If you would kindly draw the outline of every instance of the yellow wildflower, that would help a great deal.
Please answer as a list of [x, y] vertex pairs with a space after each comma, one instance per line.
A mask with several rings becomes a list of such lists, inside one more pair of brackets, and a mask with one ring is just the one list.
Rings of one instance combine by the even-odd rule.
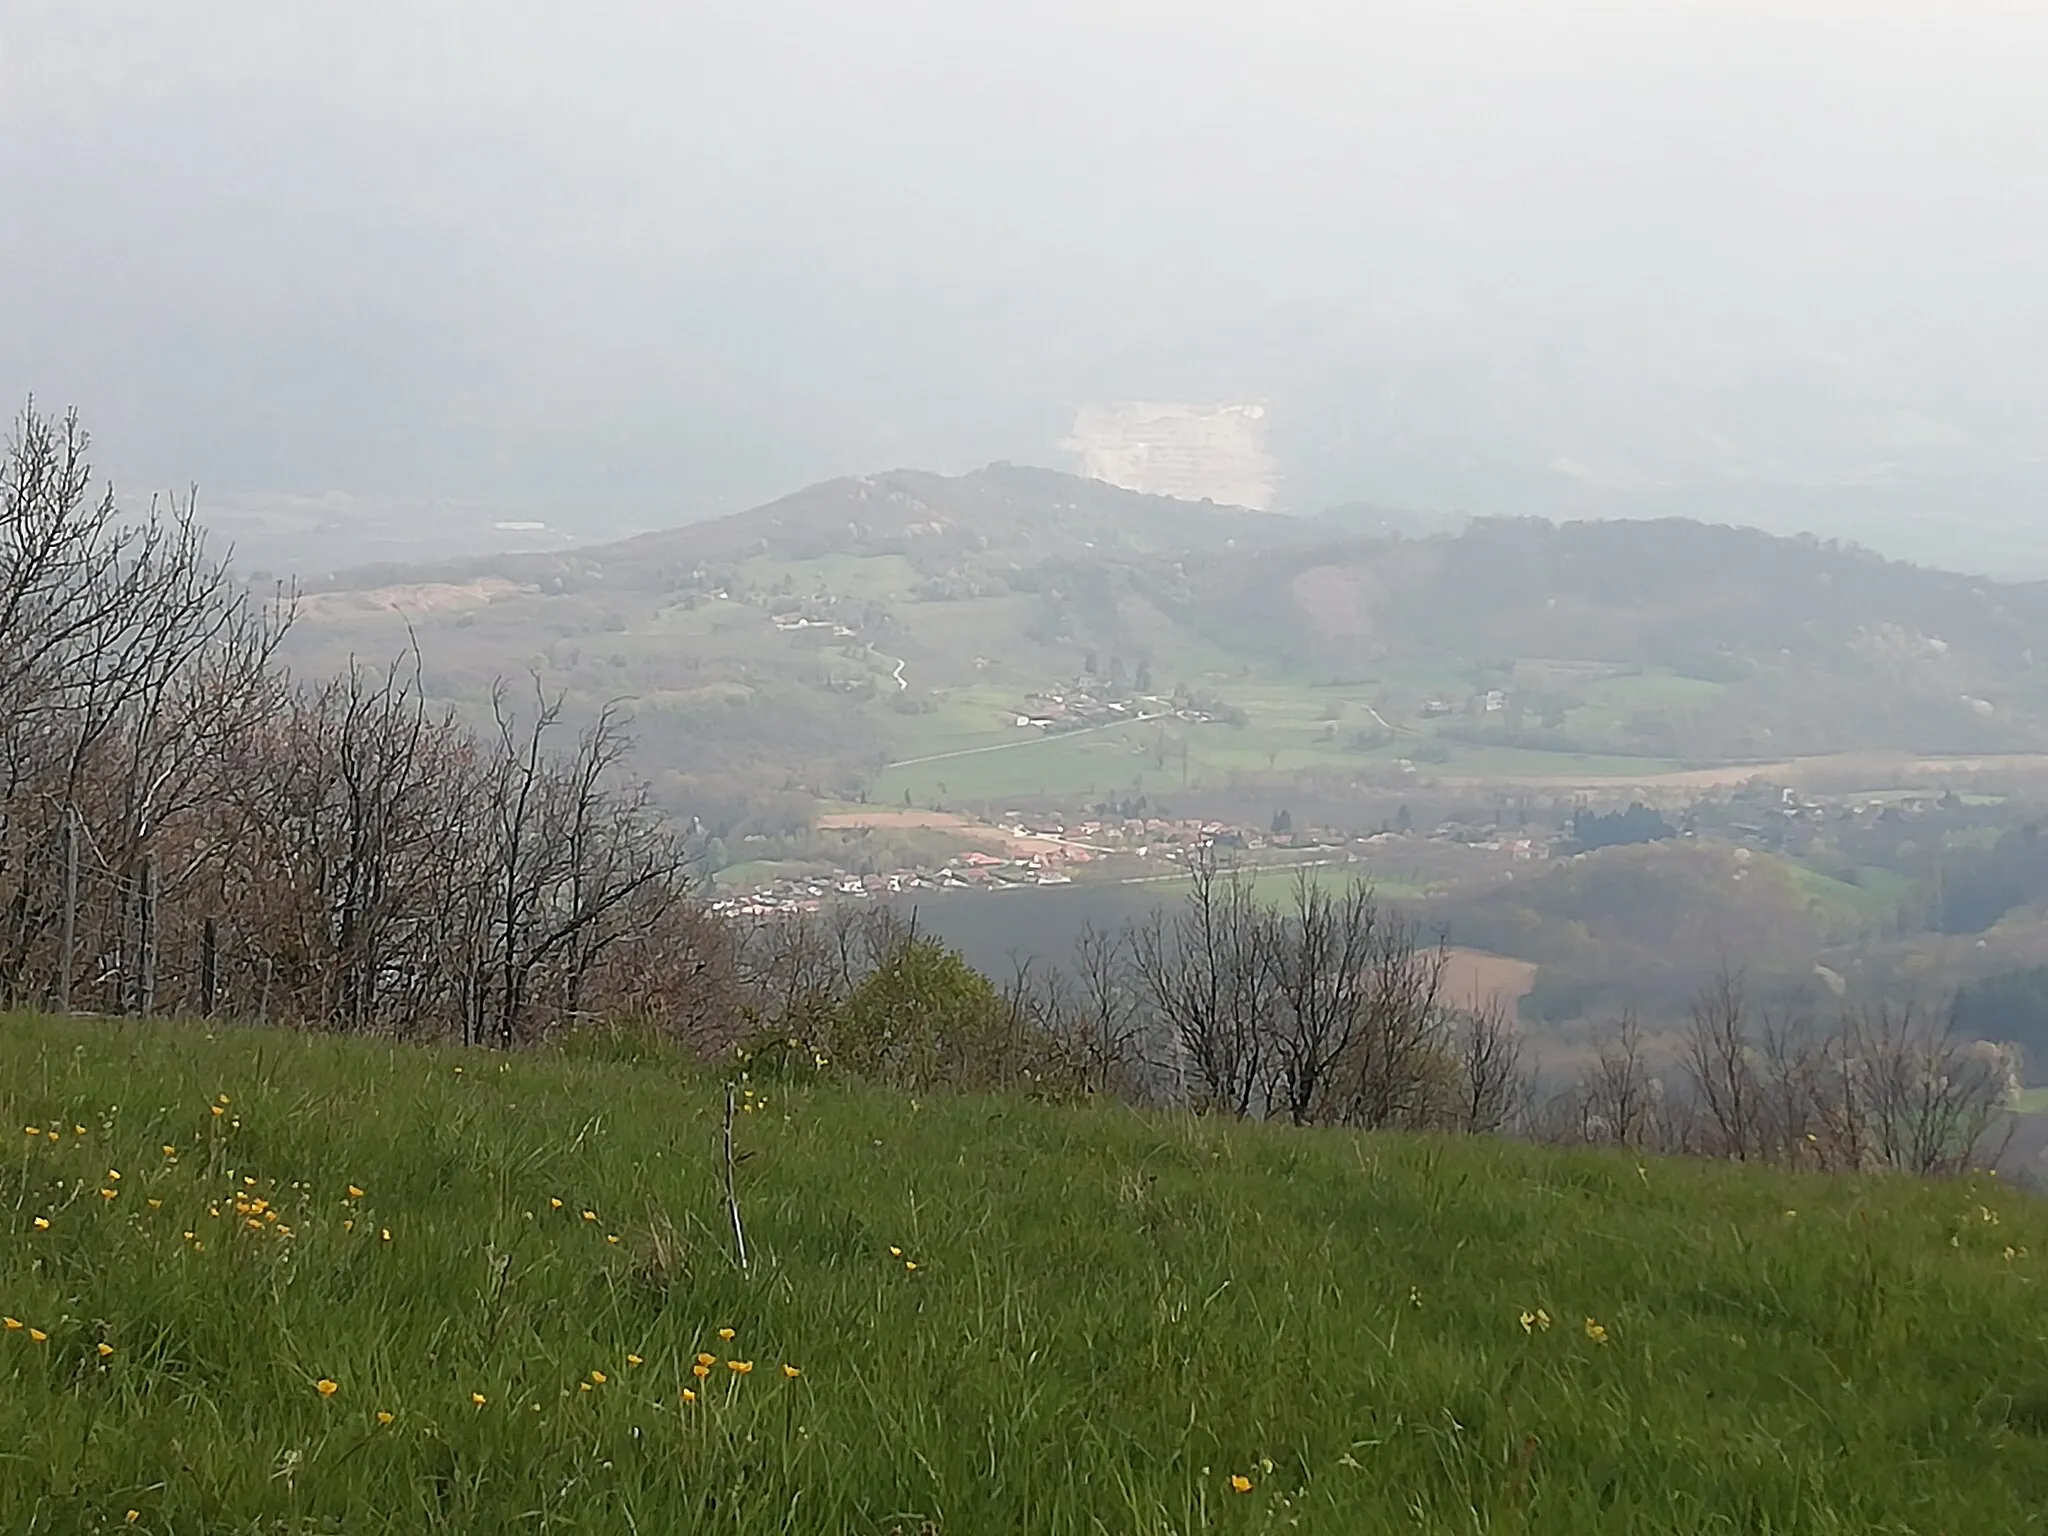
[[586, 1209], [582, 1211], [582, 1219], [587, 1222], [594, 1223], [598, 1220], [596, 1213], [592, 1210]]
[[332, 1397], [339, 1389], [339, 1383], [329, 1378], [322, 1378], [315, 1382], [315, 1390], [323, 1397]]
[[24, 1326], [20, 1320], [11, 1316], [0, 1318], [0, 1324], [4, 1324], [5, 1331], [20, 1331]]
[[380, 1228], [380, 1240], [389, 1243], [392, 1239], [392, 1234], [389, 1228]]
[[710, 1370], [709, 1365], [700, 1362], [692, 1365], [692, 1374], [700, 1380], [708, 1377]]
[[160, 1198], [150, 1197], [147, 1201], [148, 1207], [153, 1210], [161, 1209], [163, 1202]]
[[782, 1367], [783, 1374], [788, 1379], [793, 1380], [798, 1378], [801, 1374], [801, 1369], [786, 1363]]
[[81, 1137], [87, 1134], [87, 1128], [82, 1125], [74, 1125], [74, 1134]]
[[129, 1509], [124, 1516], [124, 1522], [131, 1525], [136, 1523], [140, 1517], [140, 1511], [135, 1509]]
[[163, 1154], [167, 1157], [175, 1157], [177, 1149], [174, 1144], [165, 1144], [162, 1148]]
[[394, 1422], [395, 1415], [388, 1411], [380, 1410], [375, 1414], [376, 1422], [381, 1426], [387, 1426]]
[[681, 1392], [681, 1401], [686, 1404], [693, 1404], [697, 1402], [698, 1396], [694, 1389], [684, 1388]]
[[1608, 1340], [1608, 1333], [1607, 1329], [1590, 1316], [1585, 1319], [1584, 1328], [1586, 1337], [1591, 1341], [1597, 1344], [1605, 1344]]
[[551, 1197], [549, 1203], [551, 1209], [560, 1210], [563, 1206], [563, 1201], [557, 1197]]
[[902, 1248], [892, 1245], [889, 1249], [890, 1256], [894, 1258], [901, 1258], [903, 1255]]
[[102, 1341], [97, 1347], [97, 1352], [100, 1358], [104, 1359], [112, 1356], [115, 1352], [113, 1346]]
[[31, 1137], [40, 1137], [43, 1133], [42, 1128], [34, 1126], [25, 1127], [25, 1134]]
[[219, 1105], [214, 1105], [211, 1109], [212, 1116], [219, 1117], [225, 1115], [225, 1109]]
[[38, 1230], [48, 1230], [51, 1224], [48, 1218], [40, 1215], [34, 1218], [33, 1223], [34, 1227]]
[[607, 1236], [606, 1242], [611, 1245], [616, 1245], [620, 1243], [620, 1239], [615, 1233]]
[[593, 1385], [602, 1385], [606, 1383], [607, 1379], [606, 1374], [598, 1370], [593, 1370], [590, 1374], [590, 1380]]
[[701, 1353], [696, 1356], [697, 1363], [708, 1366], [716, 1363], [716, 1357], [708, 1353]]
[[721, 1340], [730, 1341], [736, 1337], [736, 1332], [733, 1328], [727, 1327], [717, 1330], [717, 1335]]
[[359, 1199], [363, 1197], [364, 1191], [361, 1187], [351, 1184], [347, 1186], [347, 1194], [350, 1199]]
[[35, 1328], [31, 1328], [28, 1330], [31, 1340], [39, 1343], [47, 1341], [48, 1337], [47, 1333], [42, 1330]]
[[1229, 1481], [1230, 1486], [1233, 1491], [1242, 1494], [1249, 1493], [1254, 1487], [1253, 1481], [1248, 1477], [1241, 1474], [1232, 1474]]
[[904, 1265], [906, 1272], [914, 1272], [918, 1270], [919, 1266], [914, 1260], [905, 1260]]
[[642, 1357], [636, 1354], [630, 1353], [625, 1357], [629, 1366], [637, 1367], [644, 1363]]
[[471, 1400], [473, 1404], [480, 1407], [485, 1405], [487, 1401], [486, 1396], [479, 1392], [472, 1392], [471, 1396]]
[[117, 1197], [118, 1191], [110, 1187], [102, 1187], [99, 1191], [100, 1196], [105, 1200], [110, 1201]]
[[729, 1371], [736, 1375], [744, 1376], [751, 1373], [753, 1366], [753, 1361], [731, 1360], [726, 1363]]

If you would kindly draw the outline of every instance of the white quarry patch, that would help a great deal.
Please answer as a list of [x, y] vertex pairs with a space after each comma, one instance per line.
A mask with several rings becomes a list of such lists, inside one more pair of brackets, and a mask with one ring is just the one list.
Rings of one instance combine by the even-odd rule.
[[1272, 504], [1276, 468], [1266, 446], [1267, 414], [1264, 405], [1127, 402], [1083, 407], [1077, 414], [1073, 430], [1064, 447], [1076, 456], [1080, 474], [1137, 492], [1265, 510]]

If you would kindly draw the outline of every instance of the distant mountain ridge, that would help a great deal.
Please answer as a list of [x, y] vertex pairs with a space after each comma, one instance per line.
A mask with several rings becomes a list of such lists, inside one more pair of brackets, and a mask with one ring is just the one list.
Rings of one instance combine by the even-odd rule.
[[1753, 654], [1812, 644], [1855, 645], [1862, 636], [1882, 652], [1885, 633], [1907, 647], [1919, 635], [1931, 656], [1955, 653], [1994, 665], [2031, 670], [2033, 646], [2048, 639], [2048, 582], [2000, 583], [1889, 560], [1856, 546], [1681, 519], [1552, 523], [1536, 519], [1478, 519], [1457, 535], [1352, 539], [1256, 551], [1214, 574], [1203, 596], [1219, 612], [1265, 632], [1267, 646], [1334, 647], [1365, 640], [1372, 649], [1406, 644], [1461, 653], [1633, 659], [1672, 664], [1722, 649]]
[[608, 543], [554, 552], [493, 555], [416, 565], [378, 565], [338, 573], [320, 586], [342, 590], [396, 581], [469, 580], [488, 575], [528, 581], [604, 571], [609, 579], [632, 585], [660, 582], [679, 570], [767, 555], [782, 559], [809, 559], [831, 554], [861, 555], [915, 549], [926, 556], [1000, 554], [1024, 560], [1104, 554], [1170, 558], [1232, 546], [1273, 547], [1310, 534], [1309, 520], [1148, 495], [1053, 470], [997, 463], [958, 477], [911, 469], [822, 481], [755, 508]]
[[[1146, 496], [1059, 472], [997, 464], [959, 477], [910, 470], [825, 481], [748, 511], [603, 545], [346, 573], [312, 626], [326, 651], [374, 648], [367, 612], [440, 603], [467, 633], [437, 642], [464, 677], [484, 677], [538, 655], [585, 671], [591, 692], [697, 702], [692, 752], [707, 751], [754, 716], [706, 701], [775, 696], [779, 722], [761, 738], [796, 742], [799, 718], [832, 718], [801, 739], [860, 745], [861, 762], [921, 755], [936, 739], [990, 747], [1018, 712], [995, 707], [1095, 669], [1220, 701], [1218, 718], [1251, 718], [1231, 695], [1258, 702], [1275, 688], [1333, 688], [1353, 699], [1368, 727], [1295, 724], [1297, 760], [1377, 770], [1424, 746], [1480, 758], [1499, 750], [1712, 764], [1864, 749], [1937, 754], [2048, 751], [2048, 583], [2001, 583], [1893, 561], [1852, 545], [1688, 520], [1566, 522], [1479, 518], [1452, 532], [1380, 507], [1348, 506], [1311, 519]], [[602, 673], [572, 640], [601, 633], [639, 638], [593, 645]], [[921, 711], [947, 715], [945, 732], [917, 723]]]

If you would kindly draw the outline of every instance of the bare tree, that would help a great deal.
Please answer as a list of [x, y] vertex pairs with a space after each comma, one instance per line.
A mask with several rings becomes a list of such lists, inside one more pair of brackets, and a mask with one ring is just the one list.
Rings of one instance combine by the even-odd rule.
[[1740, 975], [1724, 967], [1693, 1007], [1684, 1063], [1694, 1092], [1713, 1133], [1713, 1154], [1746, 1161], [1763, 1150], [1764, 1093], [1758, 1078], [1749, 1031], [1747, 1003]]
[[1380, 919], [1364, 946], [1365, 971], [1361, 1012], [1345, 1051], [1330, 1074], [1326, 1110], [1317, 1118], [1370, 1129], [1437, 1124], [1443, 1107], [1457, 1098], [1455, 1058], [1451, 1042], [1457, 1011], [1445, 1005], [1443, 990], [1449, 955], [1444, 944], [1426, 945], [1412, 922]]
[[1594, 1060], [1582, 1076], [1577, 1096], [1579, 1133], [1582, 1140], [1644, 1149], [1658, 1145], [1660, 1092], [1648, 1069], [1640, 1024], [1634, 1013], [1623, 1013], [1599, 1043]]
[[1275, 994], [1275, 962], [1272, 925], [1244, 877], [1224, 873], [1206, 852], [1192, 861], [1190, 893], [1172, 918], [1161, 912], [1130, 930], [1131, 961], [1149, 1002], [1170, 1038], [1182, 1095], [1199, 1107], [1244, 1117], [1260, 1106], [1267, 1091], [1271, 1040], [1268, 1022]]
[[1508, 1129], [1525, 1108], [1531, 1085], [1523, 1066], [1521, 1042], [1510, 1019], [1498, 1002], [1462, 1011], [1455, 1017], [1453, 1047], [1457, 1069], [1455, 1102], [1449, 1106], [1448, 1127], [1471, 1134], [1498, 1134]]
[[1361, 1044], [1375, 1025], [1374, 1004], [1381, 1000], [1374, 983], [1382, 979], [1383, 946], [1389, 937], [1371, 887], [1355, 880], [1341, 894], [1332, 895], [1305, 870], [1297, 872], [1289, 910], [1271, 919], [1274, 1006], [1272, 1031], [1277, 1109], [1296, 1124], [1306, 1124], [1324, 1112], [1333, 1091], [1332, 1078], [1342, 1064], [1356, 1067]]
[[1960, 1039], [1947, 1021], [1909, 1006], [1897, 1009], [1879, 1005], [1845, 1017], [1843, 1031], [1848, 1066], [1843, 1078], [1852, 1096], [1867, 1158], [1876, 1166], [1924, 1176], [1951, 1175], [1995, 1160], [1986, 1147], [2010, 1099], [2012, 1075], [1995, 1048]]

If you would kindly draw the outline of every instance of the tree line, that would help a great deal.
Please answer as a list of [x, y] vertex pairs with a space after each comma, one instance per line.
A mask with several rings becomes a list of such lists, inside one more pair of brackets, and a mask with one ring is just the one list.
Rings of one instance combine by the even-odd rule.
[[110, 489], [98, 490], [77, 417], [52, 418], [30, 405], [17, 420], [0, 465], [0, 1002], [124, 1014], [224, 1012], [323, 1027], [515, 1044], [588, 1012], [682, 1005], [701, 936], [685, 849], [626, 766], [627, 731], [614, 709], [572, 730], [561, 695], [500, 685], [481, 728], [426, 699], [416, 653], [381, 669], [354, 663], [331, 680], [294, 680], [278, 658], [296, 608], [293, 591], [250, 592], [208, 548], [190, 497], [157, 499], [141, 516], [122, 516]]

